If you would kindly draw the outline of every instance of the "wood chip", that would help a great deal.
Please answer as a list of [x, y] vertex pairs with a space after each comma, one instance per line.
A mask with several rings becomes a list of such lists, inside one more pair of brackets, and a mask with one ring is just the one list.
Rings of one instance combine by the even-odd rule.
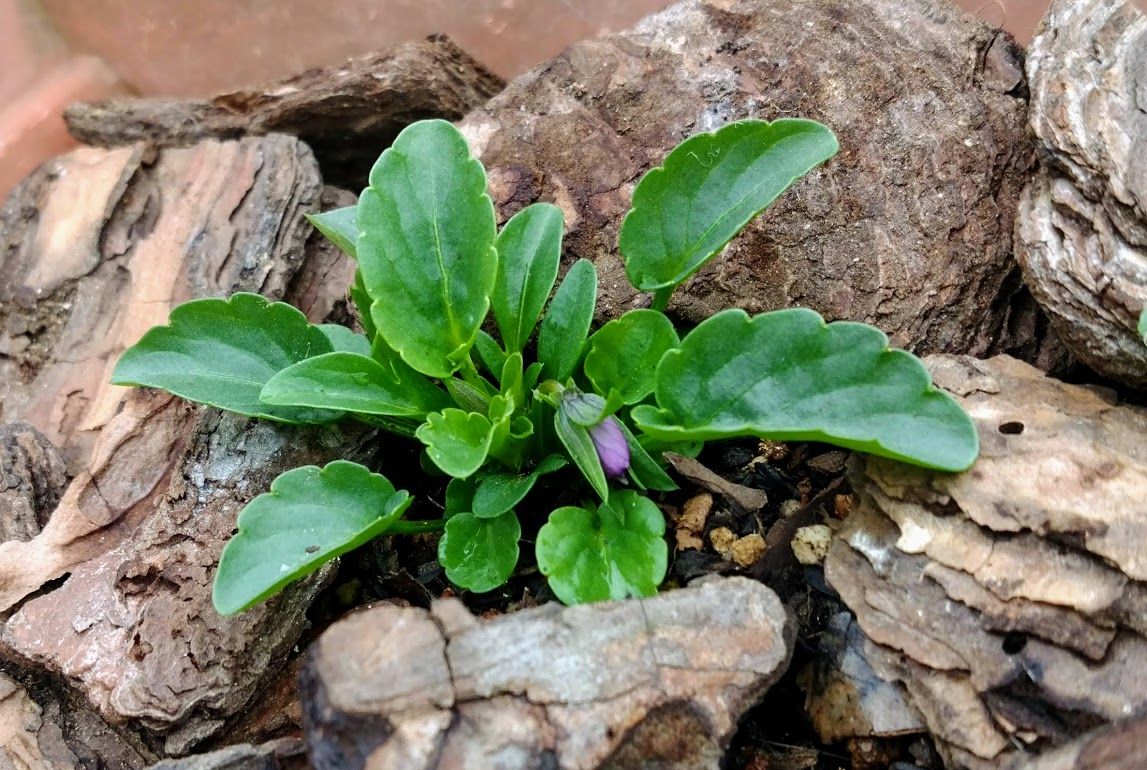
[[766, 506], [768, 499], [765, 492], [732, 482], [712, 471], [696, 459], [669, 452], [665, 452], [664, 457], [680, 475], [713, 493], [723, 496], [737, 512], [752, 514]]

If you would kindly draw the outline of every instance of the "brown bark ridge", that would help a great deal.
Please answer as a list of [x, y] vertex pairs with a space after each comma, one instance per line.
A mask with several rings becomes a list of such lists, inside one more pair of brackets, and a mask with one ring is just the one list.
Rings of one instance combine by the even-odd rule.
[[763, 585], [743, 578], [707, 580], [654, 598], [564, 608], [554, 604], [478, 622], [456, 599], [437, 602], [429, 610], [384, 605], [350, 615], [329, 628], [309, 650], [302, 678], [310, 760], [317, 770], [429, 770], [433, 768], [525, 770], [656, 767], [665, 770], [715, 770], [740, 717], [787, 668], [795, 629], [776, 595]]
[[1147, 132], [1143, 90], [1147, 74], [1147, 14], [1122, 0], [1055, 0], [1029, 50], [1027, 69], [1031, 85], [1031, 124], [1042, 150], [1043, 167], [1025, 189], [1017, 222], [1017, 255], [1032, 292], [1051, 318], [1060, 337], [1080, 359], [1100, 373], [1130, 385], [1147, 388], [1147, 349], [1136, 329], [1139, 314], [1147, 305]]
[[[322, 320], [344, 301], [346, 284], [322, 284], [310, 270], [341, 276], [349, 268], [326, 251], [301, 271], [306, 253], [317, 253], [303, 214], [318, 209], [322, 188], [313, 154], [296, 138], [276, 134], [152, 151], [138, 145], [109, 150], [84, 148], [51, 162], [26, 181], [4, 207], [1, 260], [7, 276], [0, 311], [0, 333], [11, 351], [0, 360], [4, 420], [26, 420], [61, 448], [73, 477], [43, 530], [29, 540], [0, 542], [0, 607], [7, 611], [0, 646], [8, 662], [30, 672], [45, 671], [71, 686], [105, 719], [160, 756], [181, 753], [219, 731], [281, 667], [303, 629], [306, 608], [329, 574], [329, 570], [241, 616], [223, 619], [210, 606], [212, 571], [239, 509], [284, 469], [346, 455], [361, 457], [371, 434], [286, 428], [194, 407], [160, 393], [111, 387], [106, 382], [119, 353], [181, 300], [245, 290], [294, 299]], [[330, 190], [327, 201], [346, 200]]]
[[649, 17], [627, 32], [580, 43], [514, 82], [460, 125], [490, 172], [492, 190], [503, 217], [538, 199], [556, 202], [566, 211], [565, 264], [580, 256], [594, 260], [601, 276], [599, 321], [642, 303], [628, 282], [616, 250], [617, 231], [637, 180], [687, 135], [743, 118], [809, 117], [825, 122], [839, 135], [843, 151], [834, 159], [799, 182], [678, 292], [670, 309], [693, 322], [733, 305], [754, 313], [794, 305], [810, 306], [829, 318], [870, 321], [888, 332], [894, 343], [923, 353], [1015, 351], [1047, 365], [1056, 357], [1044, 345], [1044, 323], [1023, 288], [1010, 250], [1017, 197], [1033, 159], [1025, 130], [1026, 104], [1021, 52], [1010, 37], [940, 0], [864, 0], [845, 4], [826, 0], [689, 0]]
[[1065, 743], [1098, 726], [1123, 720], [1147, 709], [1147, 577], [1147, 460], [1141, 448], [1147, 431], [1147, 409], [1117, 404], [1105, 393], [1056, 381], [1020, 361], [1002, 356], [986, 361], [940, 356], [928, 360], [937, 383], [956, 394], [977, 424], [983, 452], [970, 471], [957, 475], [932, 473], [873, 458], [853, 463], [850, 480], [860, 500], [829, 552], [824, 574], [857, 618], [866, 638], [866, 658], [883, 678], [901, 683], [951, 767], [994, 768]]
[[422, 118], [437, 117], [456, 120], [498, 92], [505, 83], [444, 36], [437, 35], [420, 42], [403, 44], [375, 54], [350, 60], [339, 67], [313, 69], [282, 81], [250, 89], [221, 94], [207, 100], [118, 99], [73, 105], [66, 110], [65, 119], [71, 134], [86, 144], [111, 147], [142, 141], [160, 146], [185, 145], [206, 137], [227, 138], [276, 132], [298, 135], [312, 147], [328, 182], [361, 189], [375, 159], [405, 125]]

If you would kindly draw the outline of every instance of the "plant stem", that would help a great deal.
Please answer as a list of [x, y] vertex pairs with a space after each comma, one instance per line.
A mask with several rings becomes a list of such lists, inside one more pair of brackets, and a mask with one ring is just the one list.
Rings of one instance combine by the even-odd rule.
[[464, 381], [473, 386], [482, 392], [486, 392], [486, 383], [478, 371], [471, 357], [468, 353], [463, 359], [460, 373]]
[[435, 520], [400, 520], [391, 525], [386, 534], [415, 534], [439, 532], [445, 528], [446, 519], [437, 519]]
[[674, 291], [677, 286], [669, 286], [655, 290], [654, 296], [652, 302], [652, 309], [664, 312]]

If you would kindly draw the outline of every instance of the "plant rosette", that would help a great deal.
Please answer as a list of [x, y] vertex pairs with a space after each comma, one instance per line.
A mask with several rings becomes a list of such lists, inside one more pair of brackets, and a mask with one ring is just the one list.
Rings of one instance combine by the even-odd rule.
[[686, 140], [640, 180], [619, 234], [619, 249], [632, 285], [653, 295], [652, 308], [632, 310], [592, 330], [598, 276], [591, 261], [578, 260], [559, 278], [564, 224], [561, 210], [547, 202], [526, 206], [498, 229], [484, 169], [453, 125], [437, 119], [412, 123], [379, 158], [357, 205], [312, 216], [312, 224], [358, 263], [350, 294], [366, 334], [339, 326], [311, 324], [298, 309], [251, 294], [186, 302], [123, 354], [112, 376], [115, 384], [161, 388], [189, 400], [250, 416], [295, 425], [357, 420], [422, 444], [426, 461], [448, 477], [442, 520], [404, 520], [412, 498], [376, 471], [345, 461], [290, 470], [244, 508], [215, 575], [214, 602], [221, 614], [243, 611], [352, 548], [381, 535], [442, 531], [437, 554], [449, 580], [470, 592], [492, 591], [514, 575], [521, 549], [522, 520], [546, 509], [535, 487], [547, 474], [575, 474], [584, 481], [578, 504], [558, 507], [536, 531], [535, 560], [559, 600], [570, 603], [653, 595], [666, 574], [668, 554], [657, 496], [676, 488], [660, 454], [668, 449], [697, 452], [705, 441], [738, 437], [824, 442], [945, 472], [965, 471], [979, 453], [975, 428], [954, 399], [934, 387], [923, 365], [874, 328], [854, 322], [827, 323], [812, 310], [792, 308], [751, 316], [736, 308], [719, 312], [682, 336], [663, 312], [674, 290], [722, 251], [741, 230], [795, 181], [839, 151], [834, 133], [814, 120], [740, 121]]

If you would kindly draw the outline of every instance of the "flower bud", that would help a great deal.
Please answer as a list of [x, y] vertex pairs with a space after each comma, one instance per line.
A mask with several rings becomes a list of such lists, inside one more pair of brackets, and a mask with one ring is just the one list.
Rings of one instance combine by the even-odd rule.
[[606, 476], [615, 479], [623, 477], [630, 466], [630, 454], [628, 444], [615, 417], [610, 416], [590, 428], [589, 432]]

